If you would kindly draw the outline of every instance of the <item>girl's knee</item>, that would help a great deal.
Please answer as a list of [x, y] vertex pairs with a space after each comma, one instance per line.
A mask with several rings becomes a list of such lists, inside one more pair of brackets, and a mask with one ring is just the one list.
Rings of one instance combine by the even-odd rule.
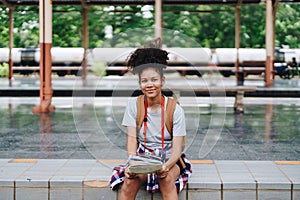
[[175, 182], [172, 178], [167, 176], [168, 177], [162, 178], [164, 179], [159, 179], [159, 184], [161, 189], [169, 191], [169, 190], [173, 190], [175, 187], [176, 189]]
[[122, 189], [124, 192], [128, 192], [133, 193], [137, 192], [142, 184], [143, 183], [140, 177], [136, 177], [138, 178], [130, 179], [125, 178], [124, 182], [123, 183], [121, 191]]
[[137, 181], [134, 181], [130, 179], [125, 179], [125, 180], [122, 186], [122, 189], [127, 190], [134, 190], [134, 189], [139, 187], [139, 185]]

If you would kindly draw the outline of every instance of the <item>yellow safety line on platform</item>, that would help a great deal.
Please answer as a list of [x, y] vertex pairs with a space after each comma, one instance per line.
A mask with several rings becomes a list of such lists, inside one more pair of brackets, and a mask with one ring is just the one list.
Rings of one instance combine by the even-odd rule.
[[[38, 162], [38, 159], [13, 159], [8, 162], [15, 163], [34, 163]], [[123, 159], [101, 159], [97, 161], [103, 163], [111, 163], [113, 162], [122, 163], [126, 161]], [[189, 161], [193, 164], [212, 164], [214, 163], [213, 160], [191, 160]], [[300, 161], [276, 161], [276, 164], [300, 164]]]
[[15, 163], [34, 163], [38, 162], [38, 159], [13, 159], [8, 162]]
[[193, 164], [214, 164], [213, 160], [191, 160], [189, 161]]
[[274, 162], [278, 165], [300, 165], [300, 161], [276, 161]]
[[86, 180], [82, 183], [84, 183], [84, 185], [86, 185], [90, 187], [94, 187], [99, 188], [107, 187], [109, 184], [109, 182], [108, 181], [98, 180]]
[[102, 160], [98, 160], [98, 162], [105, 163], [117, 162], [122, 163], [126, 161], [122, 159], [100, 159]]
[[[111, 163], [113, 162], [122, 163], [126, 161], [122, 159], [100, 159], [102, 160], [98, 160], [98, 162], [105, 163]], [[214, 164], [213, 160], [191, 160], [189, 161], [193, 164]]]

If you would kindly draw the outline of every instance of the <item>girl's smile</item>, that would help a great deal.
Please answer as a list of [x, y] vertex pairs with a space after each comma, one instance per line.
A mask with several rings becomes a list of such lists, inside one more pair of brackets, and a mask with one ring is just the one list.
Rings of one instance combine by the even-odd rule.
[[149, 98], [153, 99], [160, 98], [161, 92], [162, 87], [165, 81], [165, 78], [161, 76], [157, 70], [154, 68], [150, 67], [145, 69], [144, 69], [140, 75], [140, 87], [143, 93]]

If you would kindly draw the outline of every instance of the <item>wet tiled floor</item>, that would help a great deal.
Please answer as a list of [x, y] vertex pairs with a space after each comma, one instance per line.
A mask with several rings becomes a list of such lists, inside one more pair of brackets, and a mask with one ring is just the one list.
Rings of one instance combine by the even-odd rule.
[[[56, 107], [55, 113], [35, 115], [30, 110], [39, 103], [39, 98], [1, 98], [0, 134], [0, 158], [79, 159], [100, 159], [108, 157], [123, 159], [125, 155], [125, 144], [126, 138], [125, 129], [120, 125], [127, 100], [127, 98], [109, 98], [80, 99], [72, 98], [54, 98], [53, 103]], [[226, 98], [224, 104], [223, 99], [214, 100], [215, 104], [210, 104], [211, 98], [198, 98], [194, 99], [182, 97], [180, 101], [186, 115], [187, 131], [187, 139], [186, 152], [190, 159], [231, 160], [300, 160], [300, 105], [300, 99], [273, 98], [245, 98], [245, 114], [235, 114], [233, 110], [233, 98]]]

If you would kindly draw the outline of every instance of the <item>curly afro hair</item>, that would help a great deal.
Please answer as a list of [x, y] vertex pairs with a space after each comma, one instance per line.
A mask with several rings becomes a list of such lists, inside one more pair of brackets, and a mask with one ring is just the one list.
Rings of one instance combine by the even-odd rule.
[[127, 66], [130, 71], [131, 69], [134, 74], [139, 74], [146, 68], [153, 67], [157, 69], [160, 73], [162, 76], [163, 72], [163, 69], [166, 68], [168, 57], [168, 52], [164, 50], [157, 48], [138, 48], [131, 54], [127, 60]]

